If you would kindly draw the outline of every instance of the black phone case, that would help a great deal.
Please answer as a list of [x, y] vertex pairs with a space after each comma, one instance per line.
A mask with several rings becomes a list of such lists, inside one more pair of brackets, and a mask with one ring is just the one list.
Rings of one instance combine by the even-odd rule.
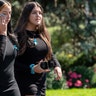
[[40, 67], [43, 69], [48, 69], [49, 68], [48, 63], [49, 62], [41, 62]]

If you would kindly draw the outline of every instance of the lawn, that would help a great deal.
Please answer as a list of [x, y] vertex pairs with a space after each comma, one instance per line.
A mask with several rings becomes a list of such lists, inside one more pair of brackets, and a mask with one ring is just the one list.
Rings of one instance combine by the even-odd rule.
[[46, 92], [46, 96], [96, 96], [96, 89], [95, 88], [93, 89], [72, 89], [58, 90], [47, 90]]

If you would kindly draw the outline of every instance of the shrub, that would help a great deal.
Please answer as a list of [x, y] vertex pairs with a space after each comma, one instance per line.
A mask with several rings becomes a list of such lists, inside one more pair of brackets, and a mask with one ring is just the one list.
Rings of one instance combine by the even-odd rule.
[[92, 87], [95, 87], [96, 89], [96, 65], [95, 63], [92, 67], [93, 71], [94, 71], [94, 75], [92, 77], [91, 81]]
[[64, 75], [61, 80], [55, 80], [55, 78], [54, 71], [52, 71], [48, 73], [47, 76], [47, 89], [65, 89], [69, 87], [66, 85], [66, 78], [65, 80]]
[[74, 88], [72, 87], [77, 88], [88, 88], [92, 87], [91, 84], [91, 80], [93, 76], [94, 72], [92, 69], [85, 66], [76, 66], [73, 68], [69, 68], [71, 69], [67, 72], [66, 76], [67, 82], [67, 86], [68, 84], [69, 88]]

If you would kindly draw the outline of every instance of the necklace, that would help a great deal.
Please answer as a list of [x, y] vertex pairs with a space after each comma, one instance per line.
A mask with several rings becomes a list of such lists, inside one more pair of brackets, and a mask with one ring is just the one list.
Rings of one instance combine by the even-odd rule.
[[35, 47], [38, 43], [36, 38], [28, 38], [28, 45], [31, 47]]
[[37, 39], [35, 38], [33, 39], [34, 45], [37, 45]]
[[38, 43], [37, 40], [38, 34], [37, 33], [33, 31], [28, 31], [27, 29], [28, 41], [28, 42], [31, 47], [35, 47]]

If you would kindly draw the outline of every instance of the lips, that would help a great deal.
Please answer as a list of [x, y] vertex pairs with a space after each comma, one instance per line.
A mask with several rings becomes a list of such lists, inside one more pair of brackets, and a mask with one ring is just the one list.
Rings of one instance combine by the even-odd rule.
[[36, 21], [40, 21], [42, 19], [36, 19]]
[[11, 19], [7, 19], [6, 22], [9, 22], [10, 20]]
[[38, 23], [41, 23], [41, 19], [36, 19], [37, 24]]

